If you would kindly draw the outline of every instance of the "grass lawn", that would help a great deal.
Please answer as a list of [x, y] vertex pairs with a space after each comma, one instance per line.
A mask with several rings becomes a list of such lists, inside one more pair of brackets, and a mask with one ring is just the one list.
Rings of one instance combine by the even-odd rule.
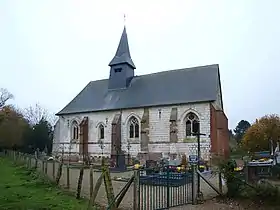
[[11, 161], [4, 158], [0, 157], [0, 209], [3, 210], [71, 210], [82, 210], [87, 208], [87, 201], [83, 200], [77, 200], [72, 196], [67, 194], [49, 182], [41, 178], [38, 174], [31, 170], [26, 169], [22, 166], [17, 166]]

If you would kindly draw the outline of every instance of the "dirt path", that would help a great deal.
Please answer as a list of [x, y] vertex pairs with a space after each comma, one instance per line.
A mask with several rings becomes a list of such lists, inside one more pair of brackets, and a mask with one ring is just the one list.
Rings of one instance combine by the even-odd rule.
[[213, 199], [211, 200], [206, 201], [202, 204], [196, 205], [188, 205], [179, 207], [171, 208], [169, 209], [174, 210], [257, 210], [255, 209], [262, 210], [279, 210], [280, 208], [280, 207], [270, 207], [261, 205], [261, 206], [254, 204], [250, 201], [243, 201], [239, 203], [240, 202], [234, 201], [228, 201], [224, 203], [215, 199]]
[[203, 204], [197, 205], [188, 205], [179, 207], [171, 208], [170, 210], [202, 210], [243, 210], [243, 208], [238, 207], [225, 204], [217, 203], [212, 201], [208, 201]]

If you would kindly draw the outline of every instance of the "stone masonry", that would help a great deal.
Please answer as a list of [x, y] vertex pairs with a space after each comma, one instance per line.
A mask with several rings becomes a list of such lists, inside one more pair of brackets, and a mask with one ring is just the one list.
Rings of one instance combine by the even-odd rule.
[[[202, 156], [208, 156], [208, 151], [210, 148], [210, 103], [197, 103], [195, 104], [190, 104], [174, 106], [168, 106], [144, 108], [121, 110], [123, 111], [115, 111], [95, 112], [84, 114], [70, 115], [60, 116], [59, 121], [59, 125], [60, 131], [55, 138], [62, 142], [70, 142], [71, 136], [71, 124], [74, 120], [80, 123], [84, 117], [88, 117], [88, 141], [92, 143], [88, 145], [88, 153], [94, 156], [101, 156], [101, 149], [98, 143], [98, 127], [101, 123], [105, 125], [104, 148], [104, 154], [110, 156], [112, 150], [111, 146], [112, 124], [115, 114], [121, 114], [121, 145], [123, 151], [127, 151], [127, 142], [129, 141], [131, 145], [130, 152], [131, 156], [137, 156], [139, 152], [148, 151], [151, 153], [184, 153], [187, 155], [196, 153], [196, 143], [185, 143], [185, 128], [184, 119], [187, 113], [192, 112], [196, 114], [199, 118], [200, 124], [200, 131], [206, 134], [206, 137], [201, 137], [202, 143]], [[140, 128], [140, 138], [136, 139], [129, 139], [129, 134], [128, 125], [129, 119], [133, 116], [138, 120]], [[74, 145], [72, 150], [78, 152], [78, 145]]]

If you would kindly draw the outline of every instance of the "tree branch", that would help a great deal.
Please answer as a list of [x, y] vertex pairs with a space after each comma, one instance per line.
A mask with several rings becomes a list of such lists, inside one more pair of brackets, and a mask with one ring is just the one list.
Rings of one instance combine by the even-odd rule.
[[14, 97], [8, 90], [4, 88], [0, 88], [0, 108], [3, 108], [6, 104], [7, 101], [14, 98]]

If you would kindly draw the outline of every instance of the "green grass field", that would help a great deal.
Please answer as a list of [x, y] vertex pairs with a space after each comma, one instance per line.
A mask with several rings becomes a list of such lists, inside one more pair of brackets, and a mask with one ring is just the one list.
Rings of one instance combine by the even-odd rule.
[[77, 200], [72, 196], [67, 194], [49, 182], [43, 179], [35, 172], [27, 169], [22, 166], [17, 166], [10, 161], [4, 158], [0, 157], [0, 209], [3, 210], [71, 210], [82, 210], [87, 208], [87, 202], [84, 200]]

